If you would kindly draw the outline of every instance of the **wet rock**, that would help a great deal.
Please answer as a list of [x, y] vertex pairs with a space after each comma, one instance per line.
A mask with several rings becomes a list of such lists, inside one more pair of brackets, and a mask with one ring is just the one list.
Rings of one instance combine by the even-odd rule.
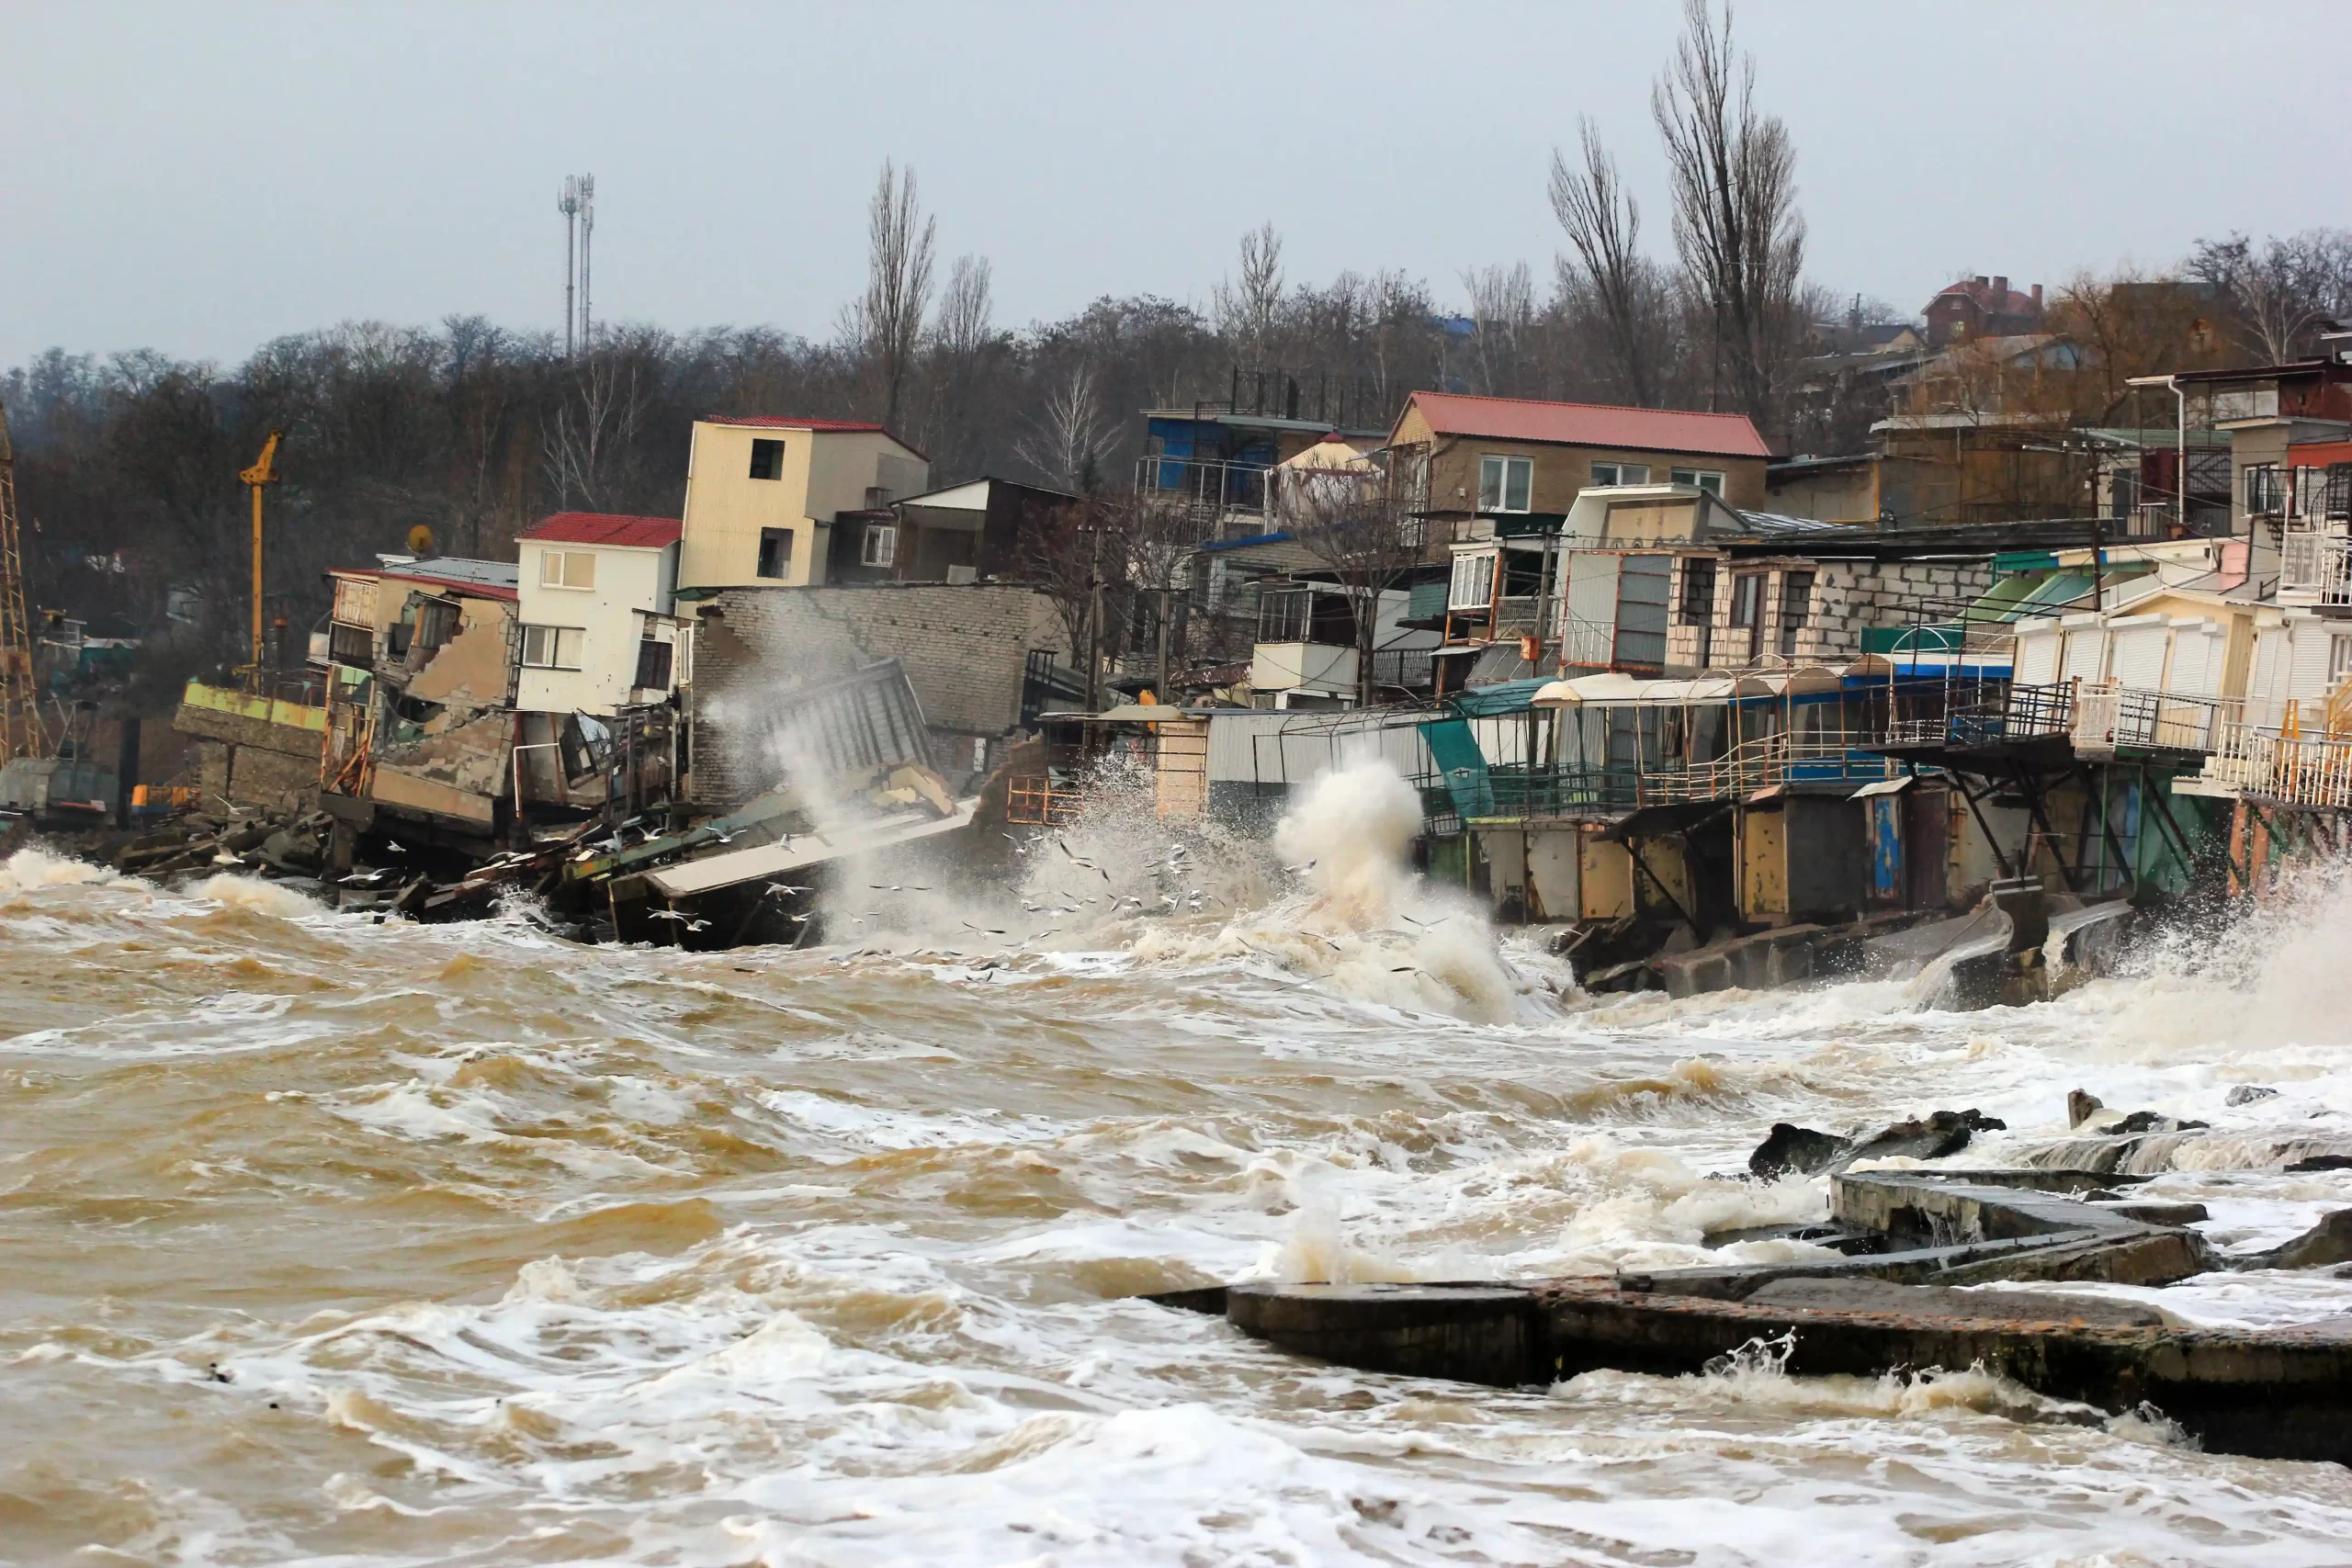
[[2276, 1096], [2280, 1092], [2274, 1088], [2247, 1084], [2241, 1084], [2232, 1088], [2226, 1096], [2225, 1104], [2231, 1107], [2236, 1107]]
[[1839, 1163], [1841, 1167], [1864, 1159], [1907, 1157], [1924, 1160], [1943, 1157], [1965, 1148], [1975, 1132], [2007, 1130], [2004, 1121], [1984, 1116], [1973, 1108], [1962, 1111], [1939, 1111], [1927, 1117], [1893, 1124], [1871, 1138], [1853, 1145]]
[[1810, 1176], [1828, 1168], [1851, 1146], [1849, 1139], [1788, 1123], [1775, 1123], [1767, 1137], [1750, 1155], [1747, 1168], [1754, 1178], [1766, 1180], [1776, 1179], [1792, 1170]]
[[2176, 1119], [2152, 1111], [2140, 1111], [2129, 1114], [2111, 1126], [2101, 1130], [2117, 1134], [2165, 1134], [2208, 1129], [2211, 1123], [2199, 1121]]
[[2243, 1267], [2282, 1269], [2312, 1269], [2352, 1262], [2352, 1210], [2338, 1210], [2327, 1215], [2307, 1232], [2279, 1247], [2247, 1261]]
[[2078, 1128], [2104, 1107], [2101, 1100], [2080, 1089], [2070, 1091], [2067, 1100], [2068, 1123], [2070, 1128]]
[[2298, 1160], [2285, 1166], [2285, 1173], [2295, 1174], [2312, 1173], [2352, 1168], [2352, 1156], [2335, 1155], [2320, 1155]]

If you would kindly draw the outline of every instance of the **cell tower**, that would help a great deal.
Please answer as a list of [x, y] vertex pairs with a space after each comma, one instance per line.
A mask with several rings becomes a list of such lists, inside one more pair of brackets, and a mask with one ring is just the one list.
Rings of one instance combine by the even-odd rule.
[[594, 177], [592, 174], [578, 176], [580, 238], [580, 302], [579, 331], [581, 348], [593, 353], [593, 333], [590, 282], [594, 217]]
[[558, 209], [567, 220], [565, 318], [567, 358], [590, 346], [592, 316], [590, 294], [590, 255], [593, 238], [594, 180], [593, 175], [567, 176], [559, 190]]
[[570, 358], [574, 351], [576, 249], [578, 220], [582, 201], [579, 176], [567, 176], [560, 189], [557, 209], [567, 220], [566, 274], [564, 315], [566, 329], [566, 355]]

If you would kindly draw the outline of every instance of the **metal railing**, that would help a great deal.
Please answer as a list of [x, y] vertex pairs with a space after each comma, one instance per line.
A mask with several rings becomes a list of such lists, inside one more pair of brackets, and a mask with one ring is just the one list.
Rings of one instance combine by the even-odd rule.
[[2076, 752], [2089, 755], [2109, 754], [2124, 748], [2204, 752], [2211, 750], [2222, 728], [2243, 717], [2243, 700], [2188, 695], [2126, 687], [2110, 682], [2084, 682], [2075, 693], [2067, 734]]
[[1251, 514], [1268, 526], [1268, 466], [1255, 463], [1160, 455], [1137, 459], [1136, 489], [1148, 499], [1179, 502], [1193, 513], [1216, 519], [1233, 513]]
[[[1557, 816], [1587, 811], [1624, 811], [1650, 806], [1744, 798], [1758, 790], [1792, 783], [1851, 783], [1858, 785], [1891, 776], [1896, 765], [1884, 757], [1860, 748], [1879, 744], [1877, 733], [1825, 733], [1792, 739], [1782, 734], [1758, 738], [1711, 761], [1674, 767], [1503, 764], [1487, 770], [1493, 816], [1504, 818]], [[1420, 780], [1430, 811], [1451, 808], [1451, 795], [1442, 780]]]
[[2310, 592], [2320, 605], [2352, 606], [2352, 539], [2341, 535], [2290, 530], [2282, 539], [2280, 591]]
[[2291, 805], [2352, 808], [2352, 740], [2318, 737], [2280, 736], [2241, 722], [2223, 723], [2200, 776], [2203, 782], [2234, 794]]
[[1428, 689], [1433, 682], [1433, 650], [1426, 649], [1377, 649], [1373, 653], [1372, 677], [1375, 688], [1387, 687], [1419, 691]]

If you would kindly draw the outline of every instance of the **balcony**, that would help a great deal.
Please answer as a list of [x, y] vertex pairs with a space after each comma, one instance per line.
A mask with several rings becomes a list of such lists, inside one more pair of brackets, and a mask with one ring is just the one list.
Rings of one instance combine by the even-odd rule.
[[1204, 459], [1161, 455], [1138, 458], [1136, 472], [1136, 491], [1147, 501], [1177, 506], [1193, 520], [1203, 540], [1275, 532], [1268, 508], [1267, 465], [1221, 459]]
[[2339, 808], [2352, 807], [2352, 740], [2322, 736], [2283, 736], [2260, 730], [2241, 722], [2219, 725], [2213, 749], [2199, 776], [2175, 781], [2174, 793], [2253, 799], [2288, 805]]
[[1322, 695], [1348, 695], [1356, 693], [1358, 682], [1358, 653], [1355, 648], [1322, 643], [1295, 642], [1260, 642], [1253, 649], [1250, 685], [1259, 692], [1293, 691]]
[[2352, 539], [2338, 534], [2290, 530], [2281, 542], [2281, 575], [2278, 597], [2282, 604], [2330, 607], [2352, 607]]

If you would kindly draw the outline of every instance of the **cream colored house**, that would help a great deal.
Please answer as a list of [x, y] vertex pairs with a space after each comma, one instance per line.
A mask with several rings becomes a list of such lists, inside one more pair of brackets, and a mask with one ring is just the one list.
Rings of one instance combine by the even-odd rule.
[[661, 701], [690, 680], [691, 631], [673, 613], [682, 530], [677, 519], [567, 512], [555, 515], [520, 535], [518, 710], [527, 713], [611, 715], [623, 706]]
[[834, 562], [854, 564], [896, 543], [892, 502], [930, 490], [929, 460], [876, 424], [763, 416], [699, 419], [693, 426], [676, 587], [818, 586], [835, 575]]

